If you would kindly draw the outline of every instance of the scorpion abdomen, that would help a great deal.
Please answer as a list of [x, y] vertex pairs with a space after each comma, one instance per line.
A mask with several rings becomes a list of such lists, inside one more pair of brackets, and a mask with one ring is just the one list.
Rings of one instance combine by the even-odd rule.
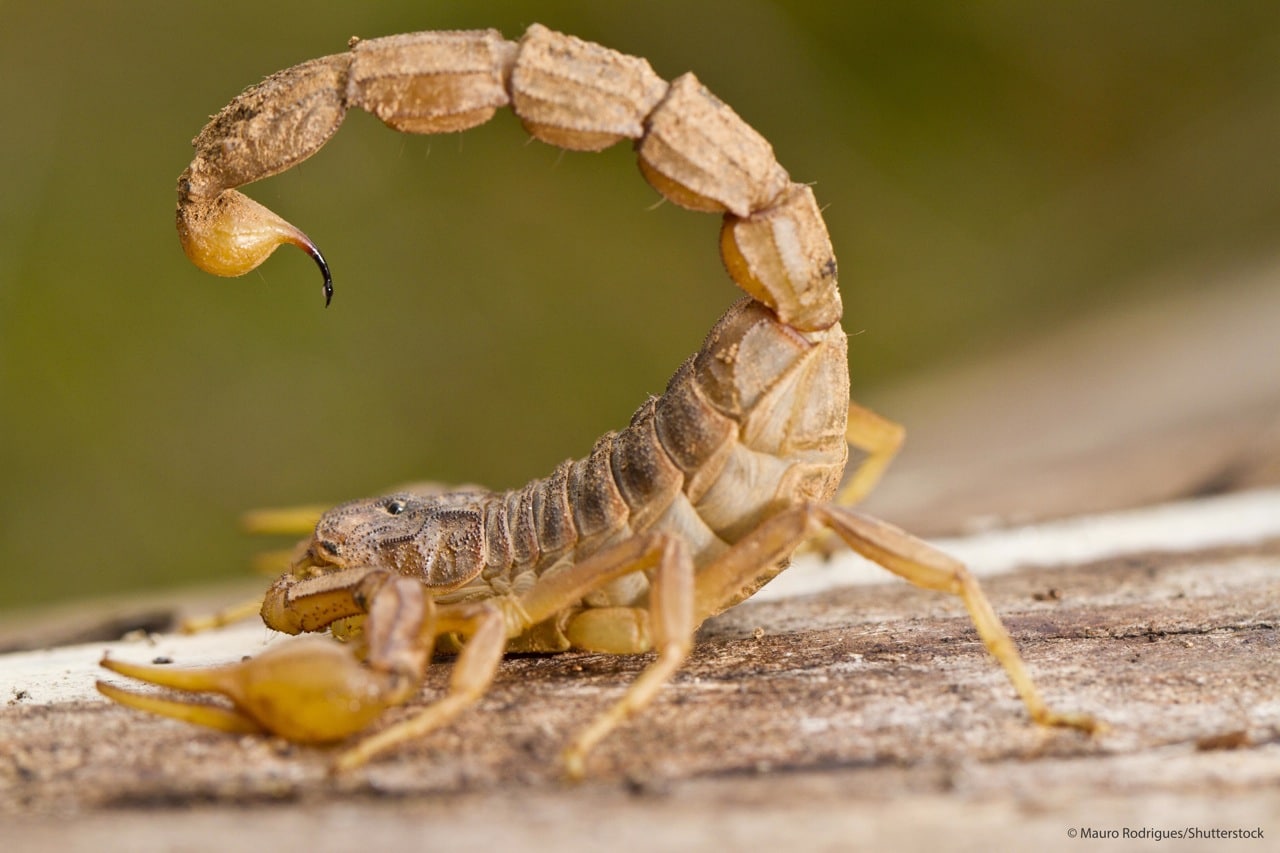
[[646, 399], [623, 430], [601, 436], [587, 457], [562, 463], [551, 476], [490, 499], [492, 517], [487, 525], [491, 571], [543, 573], [569, 557], [581, 558], [614, 541], [646, 531], [669, 532], [687, 541], [696, 564], [715, 555], [780, 508], [800, 502], [827, 500], [834, 492], [848, 454], [844, 437], [847, 403], [833, 399], [815, 407], [809, 390], [843, 386], [847, 379], [844, 333], [838, 327], [804, 334], [780, 322], [769, 308], [748, 298], [736, 303], [710, 332], [702, 349], [675, 372], [662, 396]]

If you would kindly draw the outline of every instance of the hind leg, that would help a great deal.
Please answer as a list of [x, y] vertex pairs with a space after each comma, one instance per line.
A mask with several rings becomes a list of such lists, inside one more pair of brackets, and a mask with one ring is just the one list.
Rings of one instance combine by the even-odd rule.
[[775, 574], [777, 565], [809, 537], [824, 530], [833, 532], [856, 552], [919, 587], [955, 595], [964, 603], [974, 626], [988, 651], [1003, 668], [1033, 720], [1043, 725], [1069, 727], [1094, 732], [1102, 725], [1087, 715], [1056, 713], [1046, 706], [1013, 641], [968, 568], [923, 541], [887, 523], [846, 508], [830, 504], [809, 504], [795, 507], [770, 518], [697, 575], [694, 611], [699, 622], [738, 600], [763, 577]]
[[846, 439], [851, 449], [850, 460], [847, 467], [847, 477], [833, 501], [838, 505], [848, 507], [856, 505], [872, 491], [899, 450], [905, 438], [905, 429], [900, 425], [850, 401]]
[[[847, 507], [856, 506], [874, 489], [900, 449], [905, 438], [905, 427], [851, 401], [849, 405], [846, 440], [851, 450], [845, 479], [833, 500], [836, 505]], [[801, 547], [800, 552], [817, 552], [824, 558], [830, 558], [841, 546], [839, 537], [828, 529], [808, 541]]]

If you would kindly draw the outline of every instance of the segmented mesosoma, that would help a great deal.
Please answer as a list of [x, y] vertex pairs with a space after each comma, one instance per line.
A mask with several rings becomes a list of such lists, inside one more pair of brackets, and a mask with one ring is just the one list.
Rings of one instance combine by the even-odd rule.
[[[848, 508], [872, 487], [902, 440], [901, 428], [849, 402], [849, 380], [835, 257], [814, 193], [780, 167], [768, 142], [688, 73], [667, 84], [643, 60], [533, 24], [517, 43], [494, 31], [428, 32], [354, 41], [350, 50], [283, 70], [239, 95], [193, 140], [197, 155], [180, 179], [177, 224], [184, 250], [196, 265], [218, 275], [243, 275], [285, 242], [304, 248], [325, 273], [326, 302], [333, 291], [326, 262], [307, 235], [234, 189], [289, 168], [317, 151], [337, 129], [349, 107], [365, 109], [396, 130], [415, 133], [461, 132], [509, 105], [532, 137], [562, 148], [590, 152], [633, 139], [642, 175], [665, 198], [686, 208], [723, 214], [720, 250], [730, 277], [749, 295], [729, 309], [659, 397], [644, 401], [626, 428], [599, 438], [589, 454], [514, 492], [407, 492], [344, 504], [322, 516], [292, 569], [271, 587], [261, 610], [268, 627], [293, 634], [334, 628], [353, 643], [297, 639], [228, 666], [191, 670], [102, 662], [117, 673], [178, 690], [222, 694], [230, 705], [211, 705], [99, 685], [108, 696], [131, 706], [231, 731], [269, 731], [303, 742], [345, 739], [418, 692], [436, 642], [461, 642], [447, 693], [424, 708], [345, 750], [337, 765], [347, 769], [448, 722], [483, 695], [505, 650], [656, 653], [655, 659], [619, 701], [580, 733], [564, 753], [568, 771], [579, 776], [591, 746], [652, 698], [686, 658], [699, 623], [748, 597], [785, 567], [793, 550], [822, 530], [832, 531], [851, 548], [917, 585], [961, 596], [979, 634], [1038, 723], [1094, 730], [1091, 717], [1053, 713], [1044, 704], [1009, 635], [964, 566], [901, 530]], [[851, 445], [856, 455], [838, 496]]]

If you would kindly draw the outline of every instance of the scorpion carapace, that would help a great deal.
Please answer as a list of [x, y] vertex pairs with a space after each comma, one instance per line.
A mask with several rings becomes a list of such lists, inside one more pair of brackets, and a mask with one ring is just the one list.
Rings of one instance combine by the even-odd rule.
[[291, 567], [268, 591], [261, 613], [268, 626], [292, 634], [332, 629], [352, 643], [295, 640], [225, 667], [185, 671], [104, 661], [109, 669], [153, 684], [226, 696], [230, 705], [196, 704], [99, 684], [103, 691], [124, 704], [232, 731], [270, 731], [298, 741], [335, 741], [363, 729], [383, 710], [415, 696], [436, 645], [459, 646], [448, 692], [412, 716], [358, 742], [337, 760], [349, 768], [448, 722], [484, 694], [505, 650], [656, 653], [656, 658], [619, 701], [582, 732], [564, 753], [568, 771], [580, 776], [590, 747], [655, 696], [688, 655], [699, 623], [748, 597], [785, 567], [792, 551], [817, 534], [830, 535], [916, 585], [961, 596], [979, 634], [1038, 723], [1093, 730], [1094, 719], [1047, 709], [1007, 632], [964, 566], [891, 525], [849, 509], [872, 487], [902, 441], [902, 428], [849, 402], [849, 380], [834, 253], [812, 189], [789, 179], [766, 140], [687, 73], [668, 85], [642, 60], [535, 25], [515, 44], [494, 31], [420, 33], [357, 41], [348, 53], [317, 59], [275, 74], [236, 98], [195, 139], [196, 156], [179, 181], [178, 229], [184, 249], [197, 266], [224, 276], [253, 270], [282, 242], [302, 246], [328, 271], [310, 238], [234, 188], [285, 170], [319, 150], [352, 106], [368, 110], [398, 131], [429, 133], [462, 130], [488, 120], [500, 106], [511, 106], [530, 135], [571, 150], [599, 150], [624, 139], [634, 140], [642, 174], [662, 196], [684, 207], [723, 214], [720, 250], [730, 276], [747, 294], [713, 327], [700, 351], [677, 370], [663, 394], [642, 404], [626, 428], [600, 438], [586, 457], [563, 463], [548, 477], [513, 491], [406, 492], [344, 504], [323, 515]]

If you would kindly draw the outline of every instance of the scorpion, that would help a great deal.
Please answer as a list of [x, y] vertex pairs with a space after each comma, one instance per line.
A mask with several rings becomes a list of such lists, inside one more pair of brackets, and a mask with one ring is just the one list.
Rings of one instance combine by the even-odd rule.
[[[1008, 632], [966, 566], [901, 529], [851, 508], [873, 487], [904, 439], [902, 427], [849, 401], [847, 344], [833, 248], [812, 188], [794, 181], [776, 160], [770, 143], [689, 73], [666, 83], [647, 61], [534, 24], [516, 43], [494, 30], [420, 32], [351, 42], [350, 49], [275, 73], [236, 97], [194, 138], [195, 157], [178, 181], [177, 230], [189, 260], [210, 273], [230, 277], [252, 271], [283, 243], [306, 250], [323, 272], [327, 306], [333, 281], [322, 253], [303, 232], [235, 188], [284, 171], [318, 151], [353, 106], [369, 111], [395, 130], [419, 134], [460, 131], [487, 121], [508, 105], [533, 138], [571, 151], [595, 151], [632, 139], [642, 175], [664, 198], [684, 208], [721, 214], [720, 251], [729, 276], [748, 295], [732, 305], [658, 396], [645, 400], [625, 428], [602, 436], [584, 458], [562, 462], [551, 475], [509, 492], [408, 490], [346, 503], [324, 513], [261, 604], [265, 625], [288, 634], [328, 630], [346, 643], [312, 637], [285, 642], [241, 662], [199, 669], [143, 666], [105, 658], [101, 665], [123, 676], [180, 692], [177, 698], [98, 682], [100, 691], [123, 705], [231, 732], [272, 733], [303, 744], [345, 741], [418, 693], [437, 648], [457, 652], [444, 696], [341, 751], [334, 768], [345, 771], [444, 725], [476, 703], [491, 684], [505, 651], [655, 654], [623, 696], [578, 734], [561, 755], [569, 776], [581, 777], [591, 748], [650, 702], [689, 656], [699, 624], [748, 598], [786, 567], [798, 547], [828, 536], [917, 586], [958, 596], [1035, 723], [1094, 731], [1102, 725], [1087, 715], [1054, 712], [1046, 705]], [[189, 693], [215, 693], [224, 702], [203, 702]]]

